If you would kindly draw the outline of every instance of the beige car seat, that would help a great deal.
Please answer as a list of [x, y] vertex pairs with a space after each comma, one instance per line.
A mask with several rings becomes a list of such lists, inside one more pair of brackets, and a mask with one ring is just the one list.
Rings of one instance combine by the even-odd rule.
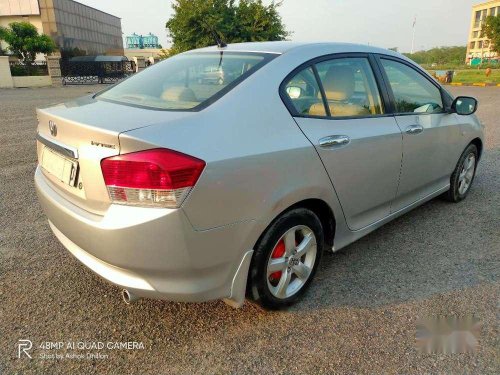
[[162, 99], [167, 101], [180, 102], [197, 102], [196, 96], [193, 90], [189, 88], [180, 86], [175, 86], [166, 89], [162, 94]]
[[[355, 77], [353, 69], [347, 66], [334, 66], [330, 67], [322, 81], [330, 111], [332, 116], [358, 116], [369, 115], [370, 113], [369, 109], [359, 105], [353, 104], [350, 100], [355, 90]], [[325, 108], [322, 102], [313, 104], [309, 110], [309, 115], [318, 116], [326, 116]]]

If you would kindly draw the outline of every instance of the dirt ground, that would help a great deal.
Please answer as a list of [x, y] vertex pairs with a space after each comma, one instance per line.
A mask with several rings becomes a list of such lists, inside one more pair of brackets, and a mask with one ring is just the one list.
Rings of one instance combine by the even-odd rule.
[[[500, 251], [500, 88], [451, 88], [452, 93], [476, 96], [480, 101], [479, 116], [487, 128], [485, 151], [470, 196], [461, 204], [452, 204], [436, 199], [392, 222], [339, 252], [325, 257], [314, 284], [301, 303], [286, 311], [266, 312], [249, 303], [237, 311], [220, 302], [186, 304], [147, 300], [128, 306], [121, 301], [118, 288], [102, 280], [73, 258], [54, 237], [37, 201], [34, 189], [36, 108], [81, 95], [96, 88], [82, 87], [0, 90], [0, 374], [242, 374], [246, 373], [275, 374], [389, 373], [394, 374], [500, 374], [498, 318]], [[478, 350], [471, 354], [419, 354], [415, 347], [416, 321], [421, 317], [465, 315], [474, 314], [482, 323]], [[103, 342], [105, 349], [73, 349], [45, 350], [44, 342]], [[18, 344], [21, 339], [32, 340], [31, 358], [18, 358]], [[109, 342], [141, 342], [144, 348], [107, 348]], [[56, 352], [64, 358], [58, 359], [42, 357]], [[84, 354], [84, 358], [65, 358], [70, 353]], [[89, 352], [101, 355], [87, 358]]]

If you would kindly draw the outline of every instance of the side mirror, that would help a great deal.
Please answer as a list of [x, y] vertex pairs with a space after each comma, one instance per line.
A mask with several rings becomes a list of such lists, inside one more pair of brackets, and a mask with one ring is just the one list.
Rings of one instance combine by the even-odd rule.
[[475, 98], [463, 96], [458, 96], [454, 101], [451, 108], [453, 112], [458, 114], [459, 115], [465, 115], [463, 116], [474, 114], [476, 111], [478, 106], [478, 102]]

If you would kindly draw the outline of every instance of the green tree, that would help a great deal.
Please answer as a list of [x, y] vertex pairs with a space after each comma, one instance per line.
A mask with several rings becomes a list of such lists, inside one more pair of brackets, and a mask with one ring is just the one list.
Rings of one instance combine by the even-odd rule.
[[488, 16], [485, 21], [482, 27], [481, 36], [486, 37], [490, 40], [491, 46], [490, 48], [494, 51], [500, 54], [500, 16], [499, 15], [495, 16]]
[[272, 2], [269, 6], [264, 6], [261, 0], [256, 1], [250, 0], [240, 0], [237, 7], [235, 9], [232, 33], [230, 42], [234, 43], [239, 42], [248, 42], [277, 41], [284, 40], [291, 34], [285, 29], [278, 11], [281, 2], [277, 3]]
[[466, 57], [466, 46], [453, 46], [451, 47], [438, 47], [425, 51], [419, 51], [412, 54], [404, 54], [408, 57], [414, 61], [419, 64], [424, 64], [428, 65], [432, 64], [445, 65], [463, 65], [465, 61]]
[[8, 45], [7, 49], [21, 60], [28, 68], [32, 66], [37, 54], [40, 53], [48, 54], [53, 52], [56, 50], [56, 46], [50, 37], [44, 34], [39, 34], [35, 26], [28, 22], [14, 22], [9, 24], [9, 28], [0, 27], [0, 40], [4, 40]]
[[281, 2], [264, 5], [262, 0], [241, 0], [237, 2], [233, 0], [176, 0], [173, 4], [174, 15], [167, 21], [166, 26], [170, 33], [173, 44], [169, 51], [169, 56], [189, 50], [214, 45], [215, 43], [213, 34], [216, 33], [224, 42], [229, 43], [260, 41], [275, 41], [284, 40], [291, 34], [285, 29], [278, 11]]

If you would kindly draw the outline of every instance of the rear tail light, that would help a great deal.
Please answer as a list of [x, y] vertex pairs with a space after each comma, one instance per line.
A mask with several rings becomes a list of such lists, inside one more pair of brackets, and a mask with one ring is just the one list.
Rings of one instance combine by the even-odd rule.
[[205, 166], [205, 161], [168, 149], [153, 149], [144, 151], [126, 154], [103, 159], [101, 163], [101, 167], [110, 198], [113, 203], [138, 206], [157, 207], [178, 208], [195, 185]]

